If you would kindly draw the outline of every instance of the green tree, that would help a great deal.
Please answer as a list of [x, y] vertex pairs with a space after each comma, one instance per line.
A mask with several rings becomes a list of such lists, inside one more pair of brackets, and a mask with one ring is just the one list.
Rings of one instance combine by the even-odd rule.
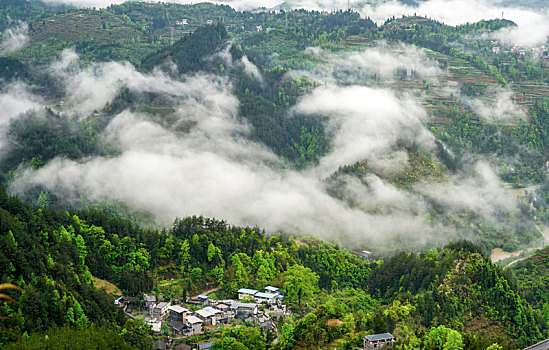
[[318, 280], [318, 276], [309, 268], [297, 264], [292, 266], [286, 271], [284, 273], [284, 282], [283, 286], [285, 293], [286, 300], [290, 303], [295, 303], [297, 300], [298, 307], [301, 307], [302, 303], [311, 301], [317, 288]]
[[187, 269], [187, 265], [188, 265], [191, 258], [190, 253], [190, 247], [189, 242], [186, 238], [181, 245], [180, 252], [180, 269], [183, 274]]
[[442, 325], [431, 329], [428, 335], [425, 340], [425, 350], [462, 350], [464, 346], [461, 334], [458, 332]]
[[193, 282], [199, 282], [202, 277], [202, 269], [198, 267], [194, 268], [193, 268], [191, 272], [191, 278]]
[[224, 337], [221, 341], [217, 342], [212, 346], [212, 350], [248, 350], [248, 348], [238, 341], [233, 337]]
[[75, 300], [74, 305], [74, 316], [75, 322], [78, 328], [84, 328], [87, 326], [88, 320], [79, 302]]
[[443, 350], [462, 350], [464, 346], [462, 337], [460, 333], [454, 330], [450, 330], [448, 333], [447, 338], [445, 344], [444, 342]]
[[374, 333], [378, 334], [379, 333], [385, 333], [389, 331], [388, 329], [388, 325], [386, 320], [383, 316], [378, 313], [376, 313], [372, 321], [372, 328], [374, 332]]
[[79, 261], [82, 268], [85, 264], [85, 259], [88, 253], [87, 252], [86, 246], [84, 238], [80, 235], [79, 234], [76, 238], [76, 244], [78, 252], [79, 257]]
[[281, 350], [292, 349], [295, 343], [294, 332], [295, 325], [291, 322], [287, 322], [282, 325], [282, 326], [280, 334], [280, 339], [278, 343], [277, 344], [276, 348]]
[[216, 253], [216, 247], [212, 244], [214, 243], [210, 243], [207, 250], [207, 256], [208, 262], [211, 262]]

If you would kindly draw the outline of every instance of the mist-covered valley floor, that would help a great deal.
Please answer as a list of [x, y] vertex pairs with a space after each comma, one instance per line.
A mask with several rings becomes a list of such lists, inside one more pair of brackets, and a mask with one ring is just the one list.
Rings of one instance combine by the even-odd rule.
[[[170, 225], [176, 217], [195, 215], [221, 218], [238, 225], [264, 227], [267, 231], [334, 239], [356, 248], [376, 247], [383, 254], [397, 243], [399, 248], [421, 249], [464, 238], [480, 243], [487, 250], [497, 247], [511, 250], [540, 244], [542, 237], [535, 226], [529, 199], [515, 198], [508, 189], [514, 185], [530, 185], [544, 181], [544, 155], [508, 130], [529, 122], [529, 107], [518, 103], [517, 92], [509, 85], [502, 85], [488, 72], [477, 72], [483, 94], [468, 94], [464, 87], [470, 87], [436, 51], [378, 38], [368, 46], [334, 50], [313, 45], [305, 47], [297, 63], [288, 60], [287, 68], [270, 66], [265, 59], [269, 54], [250, 47], [252, 61], [246, 55], [247, 36], [235, 41], [223, 30], [214, 25], [146, 57], [139, 67], [124, 60], [90, 61], [70, 47], [58, 52], [49, 62], [38, 66], [27, 65], [28, 77], [6, 79], [0, 98], [2, 106], [0, 131], [3, 135], [0, 148], [5, 184], [10, 192], [43, 206], [50, 204], [68, 210], [100, 205], [137, 218], [146, 224]], [[18, 35], [8, 30], [5, 48], [13, 53], [25, 48], [29, 28], [19, 24]], [[477, 128], [485, 140], [467, 140], [472, 132], [450, 128], [446, 120], [461, 117], [459, 128]], [[184, 50], [213, 35], [218, 37], [191, 53]], [[510, 181], [514, 167], [523, 171]]]

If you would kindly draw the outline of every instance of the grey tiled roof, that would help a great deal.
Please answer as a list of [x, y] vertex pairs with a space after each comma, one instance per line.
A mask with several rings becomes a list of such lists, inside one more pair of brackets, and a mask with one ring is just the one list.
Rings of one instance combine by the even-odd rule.
[[394, 339], [394, 337], [389, 333], [381, 333], [383, 334], [366, 335], [365, 338], [369, 341], [387, 340]]

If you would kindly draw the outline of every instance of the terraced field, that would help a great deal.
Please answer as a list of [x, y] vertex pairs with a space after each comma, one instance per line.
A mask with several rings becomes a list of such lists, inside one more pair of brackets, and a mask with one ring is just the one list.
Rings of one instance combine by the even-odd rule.
[[58, 56], [60, 51], [66, 48], [72, 48], [79, 52], [86, 52], [98, 60], [116, 59], [120, 57], [125, 57], [133, 63], [138, 63], [143, 57], [156, 50], [160, 43], [155, 41], [153, 37], [147, 34], [145, 30], [129, 20], [106, 11], [99, 12], [95, 11], [82, 10], [54, 15], [44, 20], [31, 24], [29, 30], [30, 41], [28, 46], [13, 55], [25, 63], [34, 64], [45, 63]]
[[549, 84], [546, 83], [530, 82], [523, 83], [513, 84], [513, 89], [517, 97], [517, 103], [525, 104], [530, 105], [534, 99], [539, 98], [549, 98]]

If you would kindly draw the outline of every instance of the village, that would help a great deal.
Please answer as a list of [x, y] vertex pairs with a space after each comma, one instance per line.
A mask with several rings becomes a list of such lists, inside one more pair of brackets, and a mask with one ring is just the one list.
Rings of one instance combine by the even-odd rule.
[[536, 47], [527, 48], [520, 46], [513, 45], [513, 46], [506, 45], [496, 40], [490, 41], [491, 47], [491, 51], [493, 54], [508, 53], [515, 54], [518, 59], [524, 58], [528, 56], [536, 60], [541, 60], [544, 65], [549, 65], [549, 49], [544, 45]]
[[[155, 349], [173, 349], [181, 350], [200, 349], [210, 349], [214, 342], [210, 342], [194, 345], [182, 343], [172, 347], [173, 340], [200, 335], [212, 330], [221, 325], [229, 327], [238, 324], [259, 327], [265, 332], [276, 331], [275, 324], [284, 316], [289, 314], [287, 307], [282, 302], [283, 296], [277, 287], [266, 286], [263, 291], [243, 288], [238, 291], [238, 299], [213, 300], [207, 295], [202, 295], [184, 300], [177, 299], [172, 302], [158, 299], [155, 294], [145, 294], [141, 297], [122, 296], [115, 300], [115, 305], [123, 309], [127, 317], [134, 319], [141, 319], [149, 326], [155, 335], [162, 338], [155, 341]], [[168, 337], [161, 337], [167, 333]]]

